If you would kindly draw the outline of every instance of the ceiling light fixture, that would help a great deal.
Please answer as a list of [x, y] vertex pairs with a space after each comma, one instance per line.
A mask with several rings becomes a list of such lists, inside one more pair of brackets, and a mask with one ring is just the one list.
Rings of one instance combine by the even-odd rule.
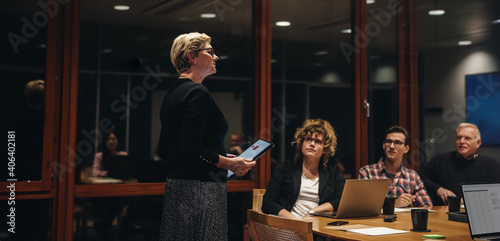
[[127, 5], [115, 5], [114, 8], [116, 10], [123, 11], [128, 10], [131, 8]]
[[375, 0], [367, 0], [366, 2], [367, 4], [371, 4], [375, 3]]
[[463, 46], [467, 45], [471, 45], [472, 42], [470, 41], [460, 41], [459, 40], [458, 45]]
[[353, 31], [350, 29], [343, 29], [342, 28], [341, 33], [350, 33]]
[[326, 51], [322, 50], [324, 51], [319, 51], [314, 53], [314, 55], [318, 56], [323, 55], [328, 55], [329, 53], [330, 52]]
[[212, 13], [203, 13], [202, 15], [201, 13], [201, 18], [215, 18], [216, 16], [216, 14]]
[[428, 13], [429, 15], [434, 16], [440, 16], [445, 14], [445, 10], [442, 10], [436, 9], [434, 10], [430, 10]]
[[281, 27], [289, 26], [292, 24], [288, 21], [277, 21], [276, 24], [278, 26], [283, 26]]
[[500, 19], [495, 19], [497, 20], [493, 20], [492, 23], [493, 24], [500, 24]]

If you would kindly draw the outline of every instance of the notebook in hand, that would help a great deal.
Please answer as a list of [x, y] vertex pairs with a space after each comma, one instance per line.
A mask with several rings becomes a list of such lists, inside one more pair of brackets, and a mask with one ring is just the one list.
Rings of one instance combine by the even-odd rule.
[[389, 179], [365, 179], [361, 180], [353, 179], [348, 179], [345, 184], [339, 205], [338, 210], [333, 212], [320, 212], [312, 213], [312, 215], [334, 218], [348, 218], [359, 217], [378, 216], [381, 212], [382, 207], [386, 196], [389, 184]]
[[468, 184], [461, 184], [465, 208], [471, 236], [472, 240], [500, 240], [500, 183], [470, 183]]

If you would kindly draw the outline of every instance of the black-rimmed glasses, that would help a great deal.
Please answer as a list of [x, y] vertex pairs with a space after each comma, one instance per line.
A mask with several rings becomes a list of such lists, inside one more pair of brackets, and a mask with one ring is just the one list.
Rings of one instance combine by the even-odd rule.
[[394, 140], [394, 141], [389, 139], [385, 139], [383, 143], [389, 146], [394, 143], [394, 144], [396, 147], [400, 147], [404, 145], [405, 143], [398, 140]]
[[215, 56], [215, 52], [214, 52], [213, 48], [201, 48], [203, 49], [199, 49], [195, 51], [209, 50], [207, 51], [213, 58]]

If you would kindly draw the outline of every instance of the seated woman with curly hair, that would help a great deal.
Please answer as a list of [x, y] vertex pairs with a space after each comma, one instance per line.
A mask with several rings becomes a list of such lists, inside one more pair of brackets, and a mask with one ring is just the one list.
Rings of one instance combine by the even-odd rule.
[[336, 163], [328, 163], [329, 159], [334, 155], [337, 143], [337, 140], [334, 129], [328, 121], [321, 119], [311, 119], [305, 121], [301, 127], [297, 129], [292, 144], [296, 150], [294, 161], [284, 163], [272, 177], [267, 187], [263, 200], [262, 211], [268, 214], [272, 214], [294, 219], [301, 219], [309, 216], [310, 211], [319, 212], [334, 211], [338, 208], [345, 181], [343, 174]]

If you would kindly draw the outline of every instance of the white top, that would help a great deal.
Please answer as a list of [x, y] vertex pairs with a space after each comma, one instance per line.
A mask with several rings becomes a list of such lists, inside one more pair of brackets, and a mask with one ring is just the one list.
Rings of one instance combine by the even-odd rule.
[[313, 180], [307, 179], [303, 173], [301, 179], [301, 185], [299, 194], [297, 199], [291, 211], [291, 213], [297, 217], [298, 219], [302, 219], [311, 209], [317, 207], [319, 204], [319, 177]]

